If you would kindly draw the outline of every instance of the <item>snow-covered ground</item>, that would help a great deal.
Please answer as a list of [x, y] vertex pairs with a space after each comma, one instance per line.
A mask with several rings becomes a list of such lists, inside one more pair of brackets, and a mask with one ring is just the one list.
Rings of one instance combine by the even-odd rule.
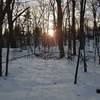
[[[38, 58], [34, 56], [30, 56], [26, 57], [14, 60], [9, 63], [9, 73], [8, 77], [4, 77], [4, 76], [0, 78], [0, 100], [100, 100], [100, 94], [97, 94], [96, 91], [97, 88], [100, 88], [100, 65], [98, 65], [98, 62], [93, 63], [93, 59], [88, 60], [88, 64], [87, 62], [88, 68], [88, 72], [86, 73], [83, 72], [83, 64], [81, 63], [79, 67], [78, 80], [78, 84], [74, 85], [74, 78], [76, 63], [76, 59], [72, 61], [65, 59], [67, 58], [59, 59], [46, 59]], [[20, 52], [18, 51], [16, 52], [12, 49], [10, 53], [10, 59], [21, 56], [28, 53], [27, 52], [27, 51]], [[5, 56], [6, 52], [4, 48], [3, 53], [3, 61], [5, 62]], [[3, 64], [3, 73], [5, 68], [5, 64], [4, 62]], [[93, 57], [90, 52], [89, 56]], [[89, 48], [90, 50], [92, 49], [90, 48]]]
[[[76, 62], [75, 61], [71, 62], [64, 58], [64, 59], [59, 60], [51, 59], [47, 59], [47, 60], [34, 57], [28, 57], [30, 58], [25, 57], [27, 58], [23, 58], [10, 62], [9, 67], [9, 75], [7, 78], [5, 77], [0, 78], [0, 100], [100, 100], [100, 94], [96, 94], [96, 88], [100, 88], [100, 66], [95, 64], [92, 62], [88, 63], [88, 72], [86, 73], [83, 72], [83, 67], [84, 66], [80, 65], [78, 77], [78, 84], [76, 85], [73, 84], [74, 80], [74, 75]], [[5, 64], [2, 65], [5, 66]]]

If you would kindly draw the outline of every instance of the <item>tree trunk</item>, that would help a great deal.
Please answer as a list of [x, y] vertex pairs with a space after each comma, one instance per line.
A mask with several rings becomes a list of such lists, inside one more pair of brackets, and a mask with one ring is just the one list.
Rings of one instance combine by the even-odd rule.
[[63, 36], [62, 27], [63, 15], [61, 5], [61, 0], [56, 0], [57, 4], [57, 10], [58, 8], [57, 17], [57, 30], [55, 31], [57, 31], [56, 35], [57, 35], [58, 46], [60, 53], [60, 58], [63, 58], [65, 56], [63, 42]]
[[75, 11], [76, 1], [74, 0], [72, 0], [72, 28], [73, 40], [73, 55], [76, 55], [76, 38], [75, 25]]
[[3, 14], [2, 16], [3, 8], [3, 0], [1, 0], [0, 3], [0, 76], [2, 76], [2, 31], [3, 19]]
[[[0, 20], [0, 76], [2, 76], [2, 23]], [[1, 20], [1, 17], [0, 19]]]
[[[96, 22], [96, 17], [97, 17], [96, 11], [98, 10], [94, 7], [94, 5], [93, 5], [93, 19], [94, 19], [94, 28], [93, 27], [94, 41], [95, 41], [95, 51], [96, 51], [95, 54], [96, 54], [97, 51], [97, 54], [99, 59], [99, 64], [100, 64], [100, 53], [99, 53], [99, 35], [97, 31], [97, 22]], [[96, 56], [96, 55], [95, 55]]]
[[80, 3], [80, 29], [79, 38], [80, 42], [78, 55], [77, 64], [75, 73], [75, 77], [74, 84], [78, 83], [77, 82], [77, 78], [79, 65], [80, 57], [81, 50], [83, 50], [83, 55], [84, 53], [83, 57], [84, 57], [83, 61], [84, 65], [84, 72], [87, 72], [86, 57], [85, 56], [85, 39], [84, 26], [84, 18], [85, 10], [86, 0], [81, 0]]
[[80, 3], [81, 8], [80, 11], [80, 49], [83, 50], [84, 56], [83, 54], [84, 60], [84, 72], [87, 72], [86, 60], [85, 53], [85, 38], [84, 25], [84, 16], [85, 12], [86, 0], [81, 0]]
[[8, 71], [9, 57], [9, 49], [11, 42], [11, 38], [12, 40], [11, 36], [13, 35], [13, 26], [12, 15], [12, 11], [10, 7], [10, 4], [7, 11], [8, 23], [9, 29], [7, 41], [7, 49], [6, 62], [6, 71], [5, 75], [8, 76]]
[[81, 0], [80, 3], [81, 7], [80, 12], [80, 33], [79, 37], [80, 41], [80, 49], [84, 49], [84, 44], [85, 46], [84, 41], [85, 36], [84, 29], [84, 0]]
[[72, 53], [72, 37], [71, 30], [70, 17], [70, 12], [69, 3], [68, 6], [68, 13], [67, 11], [68, 15], [68, 29], [69, 27], [68, 34], [68, 58], [70, 58]]

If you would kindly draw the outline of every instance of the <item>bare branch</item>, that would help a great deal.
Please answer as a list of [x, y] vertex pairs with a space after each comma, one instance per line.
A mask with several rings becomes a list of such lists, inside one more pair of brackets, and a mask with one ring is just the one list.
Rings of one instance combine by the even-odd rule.
[[17, 19], [19, 17], [27, 10], [31, 7], [28, 7], [25, 9], [18, 15], [13, 19], [13, 21], [14, 23]]

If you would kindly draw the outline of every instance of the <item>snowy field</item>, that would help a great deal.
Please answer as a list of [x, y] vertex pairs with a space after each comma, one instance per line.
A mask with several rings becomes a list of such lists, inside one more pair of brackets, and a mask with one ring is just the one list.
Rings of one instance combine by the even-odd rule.
[[[0, 78], [0, 100], [100, 100], [100, 94], [97, 94], [96, 91], [97, 88], [100, 88], [100, 64], [99, 66], [97, 62], [95, 64], [92, 60], [88, 61], [88, 72], [86, 73], [83, 72], [83, 64], [80, 64], [78, 78], [78, 84], [76, 85], [74, 85], [74, 76], [76, 64], [76, 60], [70, 61], [65, 58], [58, 60], [60, 59], [46, 59], [38, 58], [34, 56], [28, 56], [30, 57], [26, 57], [15, 60], [10, 62], [9, 65], [9, 73], [8, 77], [4, 77], [4, 76]], [[11, 56], [18, 55], [22, 55], [26, 53], [27, 54], [26, 50], [23, 54], [23, 52], [20, 52], [16, 54], [15, 53]], [[3, 70], [5, 66], [5, 63], [3, 63]]]

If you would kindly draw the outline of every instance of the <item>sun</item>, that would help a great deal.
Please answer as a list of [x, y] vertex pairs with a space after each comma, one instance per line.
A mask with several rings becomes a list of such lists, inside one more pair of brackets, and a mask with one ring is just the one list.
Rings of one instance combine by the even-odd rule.
[[49, 36], [53, 37], [54, 35], [54, 31], [53, 30], [49, 30], [48, 33]]

